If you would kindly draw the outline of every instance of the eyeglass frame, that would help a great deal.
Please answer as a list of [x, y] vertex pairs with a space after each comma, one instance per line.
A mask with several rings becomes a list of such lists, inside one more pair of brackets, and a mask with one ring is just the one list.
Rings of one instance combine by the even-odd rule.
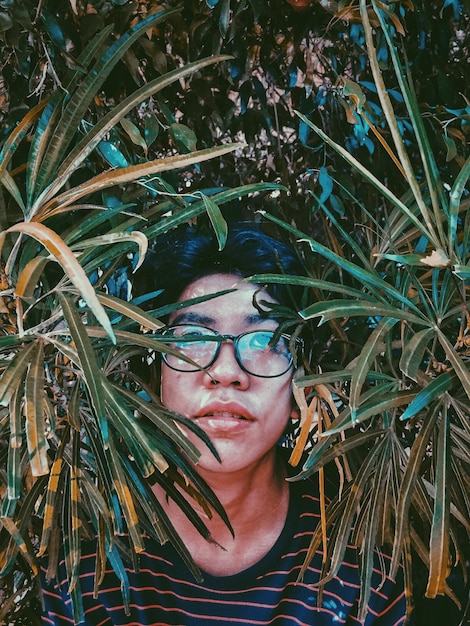
[[[278, 374], [270, 375], [262, 375], [251, 372], [243, 364], [239, 353], [238, 344], [241, 338], [246, 335], [261, 332], [273, 333], [273, 339], [276, 335], [276, 330], [263, 328], [246, 331], [237, 335], [220, 333], [214, 329], [198, 324], [193, 324], [185, 323], [183, 324], [176, 324], [160, 330], [159, 334], [162, 338], [174, 329], [182, 326], [197, 327], [208, 331], [213, 334], [205, 336], [193, 336], [193, 339], [188, 339], [191, 335], [186, 336], [181, 342], [190, 341], [195, 343], [205, 337], [214, 337], [213, 341], [217, 344], [215, 350], [214, 356], [210, 362], [204, 366], [198, 366], [196, 362], [187, 357], [188, 364], [194, 363], [198, 367], [189, 370], [176, 368], [168, 362], [166, 353], [162, 350], [162, 356], [163, 360], [168, 367], [173, 370], [185, 373], [194, 373], [198, 371], [206, 371], [214, 364], [219, 356], [222, 344], [228, 341], [232, 341], [234, 348], [234, 354], [238, 365], [247, 374], [260, 378], [276, 378], [281, 376], [288, 372], [298, 359], [298, 353], [303, 350], [304, 343], [302, 338], [298, 337], [294, 338], [295, 351], [292, 350], [290, 346], [292, 339], [292, 335], [280, 332], [278, 342], [281, 337], [288, 340], [289, 355], [290, 357], [288, 365], [284, 371]], [[172, 337], [175, 344], [179, 342]]]

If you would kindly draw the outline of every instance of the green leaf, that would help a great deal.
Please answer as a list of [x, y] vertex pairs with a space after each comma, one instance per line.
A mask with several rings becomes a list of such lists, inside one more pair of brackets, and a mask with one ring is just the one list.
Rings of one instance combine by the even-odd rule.
[[359, 406], [362, 387], [368, 374], [373, 361], [379, 353], [384, 351], [384, 337], [388, 334], [398, 321], [396, 318], [383, 318], [377, 325], [366, 342], [354, 366], [351, 382], [351, 386], [349, 402], [350, 404], [352, 421], [356, 422], [356, 413]]
[[147, 144], [142, 136], [138, 127], [132, 122], [126, 118], [122, 118], [120, 121], [121, 126], [134, 144], [141, 147], [146, 154], [148, 150]]
[[153, 113], [148, 113], [145, 117], [144, 121], [145, 125], [144, 131], [144, 135], [147, 146], [151, 146], [158, 136], [160, 128], [158, 121], [156, 117]]
[[453, 383], [452, 373], [447, 372], [439, 375], [428, 384], [423, 390], [419, 392], [415, 398], [410, 404], [401, 417], [401, 420], [404, 421], [412, 417], [418, 413], [437, 398], [441, 396], [452, 387]]
[[426, 448], [427, 448], [440, 410], [440, 405], [436, 404], [431, 410], [424, 421], [422, 427], [417, 434], [413, 443], [406, 463], [406, 467], [400, 487], [395, 517], [397, 526], [394, 538], [394, 542], [390, 572], [391, 577], [395, 577], [399, 566], [403, 548], [408, 536], [410, 519], [409, 510], [412, 500], [416, 497], [415, 493], [415, 489], [420, 480], [420, 470]]
[[337, 293], [357, 299], [370, 298], [370, 302], [374, 302], [373, 297], [358, 289], [339, 283], [310, 277], [276, 274], [255, 274], [243, 280], [246, 282], [254, 282], [262, 284], [280, 284], [306, 287], [319, 289], [327, 293]]
[[391, 260], [395, 262], [410, 266], [422, 266], [423, 259], [430, 255], [422, 254], [405, 254], [401, 255], [393, 254], [375, 254], [374, 256], [382, 259], [386, 259]]
[[110, 471], [113, 481], [114, 488], [119, 499], [126, 522], [133, 549], [137, 552], [144, 551], [144, 546], [143, 541], [139, 527], [138, 517], [136, 512], [134, 500], [123, 469], [121, 460], [115, 446], [113, 437], [110, 434], [109, 445], [106, 451], [107, 458]]
[[449, 250], [452, 251], [456, 243], [457, 230], [461, 199], [470, 176], [470, 156], [461, 169], [454, 182], [450, 193], [449, 216]]
[[465, 265], [455, 265], [453, 268], [453, 273], [460, 279], [464, 281], [469, 279], [470, 277], [470, 267]]
[[316, 303], [303, 310], [299, 311], [299, 315], [305, 320], [320, 317], [320, 325], [332, 319], [362, 316], [373, 318], [384, 317], [409, 321], [409, 322], [422, 325], [427, 324], [426, 320], [408, 312], [389, 305], [364, 300], [360, 301], [343, 299], [344, 300], [332, 300]]
[[30, 109], [24, 117], [7, 137], [0, 151], [0, 179], [6, 169], [11, 159], [18, 149], [19, 145], [39, 116], [47, 104], [47, 99]]
[[403, 293], [381, 278], [378, 274], [362, 268], [337, 254], [325, 246], [315, 240], [308, 237], [303, 233], [294, 227], [264, 211], [258, 211], [264, 216], [280, 226], [297, 237], [299, 241], [306, 241], [312, 250], [331, 262], [337, 267], [345, 270], [362, 284], [366, 286], [373, 291], [376, 297], [384, 301], [386, 297], [397, 300], [410, 309], [421, 315], [419, 308]]
[[446, 355], [459, 379], [466, 394], [470, 399], [470, 372], [467, 367], [465, 360], [459, 355], [444, 333], [438, 328], [437, 334], [440, 344], [444, 348]]
[[[21, 450], [21, 455], [23, 452], [23, 394], [24, 388], [22, 382], [16, 386], [12, 395], [9, 405], [9, 414], [10, 430], [9, 449]], [[9, 483], [11, 486], [8, 494], [9, 500], [16, 500], [19, 495], [16, 488], [21, 488], [21, 468], [14, 464], [18, 461], [16, 456], [12, 460], [14, 465], [10, 474], [9, 470]], [[14, 475], [15, 469], [19, 472], [16, 476]]]
[[[378, 416], [384, 417], [389, 412], [395, 412], [399, 407], [407, 405], [416, 397], [416, 393], [411, 391], [394, 391], [396, 384], [388, 383], [376, 387], [370, 392], [361, 397], [359, 405], [355, 413], [353, 422], [349, 408], [341, 412], [338, 418], [335, 419], [330, 428], [322, 434], [325, 436], [330, 436], [335, 435], [364, 422], [371, 417]], [[372, 392], [372, 397], [368, 396]]]
[[21, 385], [26, 371], [33, 356], [37, 350], [37, 346], [36, 342], [27, 342], [12, 360], [6, 368], [0, 378], [0, 406], [8, 406], [13, 396]]
[[103, 395], [103, 389], [104, 379], [96, 359], [91, 341], [87, 333], [87, 329], [82, 322], [78, 313], [73, 303], [68, 297], [63, 294], [59, 294], [60, 301], [76, 350], [79, 359], [83, 377], [87, 386], [100, 428], [105, 448], [108, 443], [108, 428]]
[[425, 351], [435, 333], [434, 328], [427, 328], [416, 333], [409, 339], [404, 342], [403, 348], [400, 360], [400, 370], [411, 379], [416, 381], [417, 374], [423, 362]]
[[0, 182], [10, 194], [16, 202], [22, 211], [25, 216], [27, 215], [27, 210], [25, 205], [20, 191], [16, 183], [13, 178], [7, 170], [3, 170], [5, 171], [0, 172]]
[[190, 128], [183, 124], [177, 123], [170, 124], [168, 131], [170, 136], [176, 148], [183, 154], [189, 153], [195, 151], [197, 148], [197, 138], [194, 132]]
[[201, 193], [202, 198], [208, 215], [217, 238], [219, 251], [223, 249], [227, 239], [228, 231], [228, 227], [226, 222], [219, 207], [214, 200], [205, 194]]
[[[352, 450], [365, 444], [370, 443], [371, 439], [379, 439], [387, 432], [384, 430], [370, 430], [363, 433], [355, 434], [347, 438], [336, 444], [332, 445], [330, 440], [326, 437], [321, 438], [309, 453], [301, 472], [288, 480], [292, 481], [302, 480], [306, 478], [336, 459], [345, 455]], [[328, 431], [326, 431], [325, 435], [328, 435]]]
[[97, 296], [102, 305], [111, 309], [133, 320], [142, 326], [153, 331], [161, 329], [165, 324], [138, 307], [128, 302], [107, 294], [97, 292]]
[[451, 137], [446, 133], [445, 132], [442, 136], [442, 137], [447, 149], [446, 160], [448, 162], [454, 159], [457, 155], [458, 154], [456, 144], [453, 138]]
[[37, 188], [41, 191], [56, 178], [56, 170], [65, 156], [67, 148], [81, 121], [91, 101], [112, 70], [125, 53], [135, 41], [140, 36], [150, 27], [176, 13], [180, 9], [169, 9], [160, 11], [139, 22], [136, 26], [124, 34], [111, 45], [86, 75], [71, 95], [57, 125], [58, 131], [52, 137], [47, 149], [48, 160], [41, 166], [37, 181]]

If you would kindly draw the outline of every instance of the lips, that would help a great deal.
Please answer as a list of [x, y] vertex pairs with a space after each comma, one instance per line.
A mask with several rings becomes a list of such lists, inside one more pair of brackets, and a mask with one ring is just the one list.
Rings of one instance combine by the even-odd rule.
[[195, 417], [198, 420], [204, 418], [227, 420], [233, 419], [245, 421], [255, 421], [254, 416], [243, 406], [236, 403], [217, 403], [205, 406]]
[[246, 430], [255, 420], [255, 419], [245, 407], [233, 403], [229, 404], [216, 404], [204, 407], [195, 417], [199, 425], [211, 435], [220, 435], [225, 437], [231, 435], [236, 435]]

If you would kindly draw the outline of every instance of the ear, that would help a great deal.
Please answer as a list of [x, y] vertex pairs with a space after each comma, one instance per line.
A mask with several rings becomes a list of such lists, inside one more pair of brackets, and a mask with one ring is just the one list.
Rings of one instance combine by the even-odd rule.
[[298, 421], [300, 418], [300, 411], [293, 397], [292, 401], [292, 405], [289, 417], [290, 417], [290, 420], [294, 421]]

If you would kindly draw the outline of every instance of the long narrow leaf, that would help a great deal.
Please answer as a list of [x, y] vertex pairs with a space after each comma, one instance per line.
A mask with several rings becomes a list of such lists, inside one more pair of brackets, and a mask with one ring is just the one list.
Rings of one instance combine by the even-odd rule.
[[228, 230], [227, 224], [217, 203], [211, 198], [205, 194], [201, 193], [202, 198], [208, 215], [218, 241], [219, 251], [223, 249], [227, 240]]
[[48, 143], [55, 130], [56, 123], [62, 111], [63, 103], [66, 93], [61, 89], [57, 89], [52, 95], [48, 101], [37, 124], [32, 140], [28, 156], [26, 167], [26, 193], [28, 209], [27, 217], [30, 218], [33, 211], [32, 206], [34, 202], [34, 196], [38, 191], [37, 181], [38, 173], [44, 158], [47, 148]]
[[143, 327], [149, 330], [154, 331], [161, 329], [165, 324], [140, 308], [128, 302], [111, 295], [97, 292], [97, 296], [102, 305], [109, 308], [134, 321]]
[[304, 319], [308, 320], [313, 318], [320, 317], [319, 325], [331, 319], [357, 317], [357, 316], [374, 318], [381, 317], [386, 317], [390, 319], [395, 323], [399, 319], [413, 323], [422, 325], [427, 324], [427, 320], [419, 317], [407, 311], [401, 310], [393, 306], [364, 300], [360, 301], [352, 301], [345, 299], [340, 300], [330, 300], [313, 304], [303, 310], [299, 311], [299, 315]]
[[42, 221], [48, 214], [59, 207], [63, 208], [70, 205], [88, 195], [116, 185], [132, 182], [136, 182], [141, 178], [161, 172], [185, 167], [218, 157], [244, 147], [242, 143], [226, 144], [193, 152], [186, 154], [167, 157], [102, 173], [71, 189], [62, 193], [43, 205], [43, 197], [38, 198], [38, 205], [41, 205], [41, 209], [37, 211], [34, 217], [35, 221]]
[[436, 332], [441, 345], [445, 351], [447, 357], [460, 381], [465, 392], [470, 399], [470, 372], [466, 366], [465, 360], [457, 353], [454, 347], [444, 333], [440, 329]]
[[[340, 283], [310, 277], [275, 274], [255, 274], [244, 280], [246, 283], [247, 281], [263, 284], [280, 284], [300, 286], [319, 289], [328, 293], [339, 293], [357, 299], [361, 299], [368, 298], [369, 295], [360, 290], [347, 285], [343, 285]], [[374, 300], [370, 297], [371, 301]]]
[[400, 488], [399, 499], [396, 512], [396, 526], [392, 556], [391, 569], [391, 576], [395, 578], [402, 552], [404, 548], [409, 526], [409, 509], [414, 495], [415, 485], [419, 479], [421, 466], [424, 456], [427, 447], [439, 413], [439, 405], [435, 405], [423, 422], [422, 427], [416, 437], [411, 448], [405, 471]]
[[0, 182], [11, 195], [21, 209], [24, 215], [26, 216], [27, 212], [22, 195], [15, 181], [8, 171], [9, 170], [5, 170], [0, 173]]
[[[461, 199], [470, 176], [470, 156], [462, 167], [454, 182], [450, 193], [449, 216], [449, 250], [452, 251], [456, 243], [457, 226], [461, 207]], [[466, 249], [463, 258], [465, 260]]]
[[[23, 408], [22, 404], [23, 398], [23, 380], [21, 379], [15, 389], [10, 400], [9, 409], [10, 434], [9, 449], [19, 451], [17, 452], [23, 454]], [[8, 496], [11, 500], [15, 500], [20, 494], [17, 489], [21, 490], [21, 472], [20, 468], [16, 466], [18, 472], [17, 476], [11, 476], [11, 487]], [[18, 459], [15, 457], [14, 462]]]
[[31, 342], [26, 344], [14, 358], [4, 371], [0, 379], [0, 406], [8, 406], [9, 403], [18, 386], [21, 385], [24, 375], [33, 355], [37, 349], [37, 346], [35, 342]]
[[127, 232], [109, 233], [105, 234], [78, 242], [70, 246], [71, 250], [84, 250], [100, 246], [117, 244], [121, 242], [125, 242], [129, 241], [135, 243], [138, 247], [138, 262], [136, 265], [135, 270], [137, 270], [144, 260], [148, 247], [148, 238], [141, 232], [135, 231], [133, 232]]
[[396, 318], [383, 318], [377, 325], [365, 343], [354, 366], [352, 375], [349, 402], [351, 410], [351, 416], [353, 423], [356, 419], [356, 413], [359, 405], [362, 388], [365, 381], [371, 365], [377, 354], [383, 350], [384, 337], [388, 334], [398, 321]]
[[121, 460], [117, 451], [112, 437], [110, 435], [109, 446], [106, 452], [110, 471], [113, 481], [113, 485], [123, 511], [133, 548], [136, 552], [140, 552], [144, 550], [143, 540], [139, 528], [139, 523], [132, 494], [129, 488], [123, 469]]
[[446, 372], [439, 375], [434, 379], [423, 389], [417, 395], [407, 408], [401, 417], [402, 421], [409, 419], [414, 416], [426, 406], [432, 403], [437, 398], [441, 396], [453, 386], [453, 379], [450, 372]]
[[[406, 80], [403, 69], [403, 64], [398, 55], [397, 48], [392, 39], [389, 28], [386, 24], [382, 13], [374, 0], [373, 4], [387, 42], [388, 48], [395, 70], [395, 74], [409, 114], [409, 118], [414, 130], [427, 182], [427, 189], [430, 195], [437, 227], [440, 229], [441, 218], [439, 214], [443, 209], [446, 214], [447, 209], [443, 186], [434, 156], [425, 128], [422, 115], [411, 80], [410, 71], [407, 72], [408, 80]], [[392, 120], [396, 123], [394, 115]], [[405, 62], [405, 67], [409, 65]], [[413, 194], [415, 190], [413, 186]]]
[[423, 361], [425, 351], [431, 339], [434, 335], [434, 328], [429, 328], [416, 332], [409, 341], [404, 342], [403, 349], [400, 360], [400, 370], [411, 379], [416, 381], [417, 374]]
[[[31, 145], [28, 156], [26, 179], [27, 198], [29, 208], [33, 204], [35, 191], [39, 188], [37, 181], [38, 174], [51, 136], [56, 128], [56, 121], [61, 112], [65, 96], [75, 90], [76, 84], [81, 74], [78, 72], [73, 72], [71, 78], [65, 77], [65, 90], [58, 89], [52, 95], [51, 99], [48, 103], [46, 109], [39, 120]], [[113, 29], [113, 25], [109, 24], [99, 31], [92, 40], [81, 53], [78, 59], [79, 64], [87, 67], [95, 55], [98, 50], [102, 47], [105, 40], [111, 33]]]
[[77, 261], [73, 253], [60, 237], [52, 230], [42, 224], [36, 223], [29, 223], [23, 222], [10, 227], [7, 232], [20, 232], [28, 235], [39, 241], [60, 264], [71, 281], [76, 287], [85, 301], [93, 312], [99, 322], [106, 330], [111, 339], [115, 341], [114, 333], [108, 318], [102, 306], [98, 300], [91, 284], [83, 269]]
[[[405, 147], [403, 139], [399, 130], [392, 103], [388, 91], [385, 86], [376, 51], [373, 39], [373, 30], [369, 20], [366, 0], [360, 0], [360, 12], [365, 35], [365, 39], [368, 52], [369, 63], [371, 68], [378, 94], [395, 146], [401, 164], [404, 170], [408, 184], [412, 190], [415, 199], [420, 209], [421, 214], [426, 225], [426, 229], [429, 235], [429, 238], [438, 251], [442, 246], [436, 234], [432, 220], [423, 198], [419, 183], [413, 171], [410, 159]], [[377, 11], [379, 18], [381, 17], [380, 12]]]
[[435, 483], [436, 491], [430, 541], [430, 569], [428, 583], [425, 596], [432, 598], [439, 594], [445, 593], [447, 589], [447, 579], [449, 572], [449, 527], [450, 505], [449, 473], [450, 465], [450, 424], [445, 405], [443, 405], [440, 420], [436, 457], [436, 476]]
[[87, 330], [82, 321], [74, 305], [69, 298], [62, 294], [59, 294], [61, 305], [79, 358], [82, 371], [101, 430], [104, 445], [107, 446], [108, 440], [108, 429], [103, 396], [103, 377], [97, 362]]
[[333, 263], [338, 267], [343, 269], [358, 280], [362, 284], [372, 289], [376, 289], [377, 296], [383, 302], [386, 296], [393, 298], [404, 304], [407, 308], [412, 310], [421, 315], [419, 308], [406, 296], [400, 291], [382, 279], [378, 274], [366, 269], [362, 268], [333, 252], [327, 247], [321, 244], [289, 224], [270, 214], [263, 210], [260, 212], [263, 216], [272, 221], [293, 234], [301, 241], [307, 242], [311, 249]]
[[72, 173], [78, 169], [84, 160], [95, 148], [106, 134], [130, 111], [146, 99], [171, 84], [211, 64], [230, 59], [229, 55], [215, 55], [205, 59], [201, 59], [174, 70], [148, 83], [134, 92], [110, 111], [107, 115], [100, 119], [78, 144], [74, 148], [61, 164], [56, 174], [60, 184], [53, 182], [48, 189], [47, 194], [42, 197], [42, 203], [46, 202], [55, 195], [60, 187], [64, 185]]
[[386, 198], [405, 215], [407, 215], [410, 221], [438, 250], [441, 247], [439, 241], [432, 228], [429, 230], [428, 224], [424, 225], [392, 191], [386, 186], [353, 156], [339, 144], [335, 142], [318, 127], [302, 114], [296, 111], [296, 113], [302, 121], [315, 131], [323, 141], [329, 145], [350, 165], [355, 169]]
[[8, 136], [4, 143], [0, 152], [0, 176], [5, 171], [10, 160], [15, 153], [20, 143], [36, 120], [46, 105], [48, 100], [44, 100], [29, 110], [25, 116]]
[[71, 137], [76, 131], [91, 101], [114, 67], [134, 42], [150, 27], [179, 11], [179, 9], [167, 9], [151, 15], [143, 20], [113, 43], [85, 76], [78, 87], [71, 96], [57, 125], [57, 130], [54, 134], [47, 148], [48, 159], [43, 165], [37, 178], [38, 188], [42, 190], [55, 179], [56, 169], [60, 164], [66, 153]]
[[36, 348], [32, 356], [25, 382], [25, 389], [26, 437], [29, 454], [31, 470], [33, 476], [42, 476], [49, 473], [49, 466], [47, 452], [48, 446], [45, 433], [44, 396], [45, 392], [44, 387], [44, 347], [42, 341], [38, 341], [35, 345]]

